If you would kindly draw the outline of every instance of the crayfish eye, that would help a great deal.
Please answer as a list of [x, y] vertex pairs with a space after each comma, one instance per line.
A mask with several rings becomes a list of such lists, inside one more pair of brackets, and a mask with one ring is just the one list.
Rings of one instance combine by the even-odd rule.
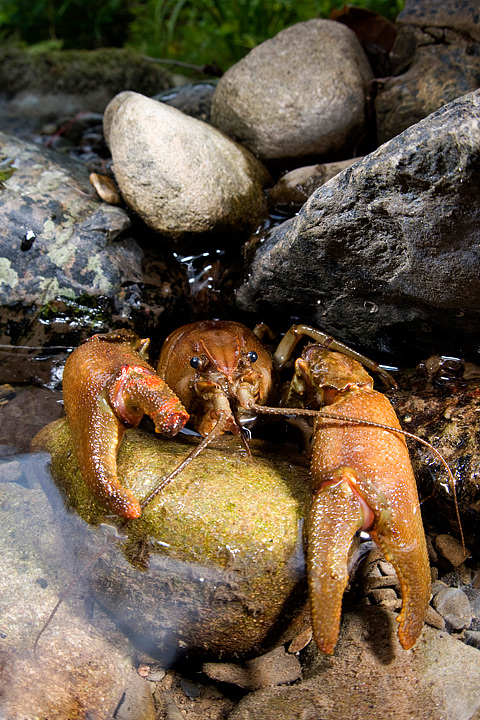
[[251, 363], [252, 363], [256, 362], [258, 358], [258, 354], [254, 351], [250, 351], [247, 353], [247, 357]]
[[197, 369], [202, 365], [201, 357], [195, 356], [190, 359], [190, 364], [192, 368]]

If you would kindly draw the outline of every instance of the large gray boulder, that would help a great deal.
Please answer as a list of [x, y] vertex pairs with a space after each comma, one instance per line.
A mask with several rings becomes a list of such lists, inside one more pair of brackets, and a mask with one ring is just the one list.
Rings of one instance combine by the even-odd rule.
[[136, 93], [124, 92], [115, 97], [107, 107], [104, 118], [105, 135], [112, 154], [114, 173], [124, 199], [151, 228], [171, 238], [207, 233], [227, 233], [240, 235], [252, 229], [266, 213], [263, 187], [269, 175], [263, 166], [251, 153], [228, 138], [216, 129], [173, 108]]
[[474, 353], [478, 345], [480, 293], [478, 228], [480, 216], [478, 159], [480, 146], [480, 90], [452, 102], [382, 146], [325, 184], [313, 194], [296, 217], [277, 227], [257, 251], [248, 277], [237, 292], [237, 301], [243, 309], [254, 310], [276, 324], [279, 314], [286, 314], [285, 327], [293, 317], [315, 324], [353, 344], [360, 344], [371, 352], [380, 352], [427, 355], [435, 351], [449, 354]]
[[258, 46], [225, 73], [219, 82], [213, 98], [212, 111], [212, 123], [228, 134], [240, 140], [258, 156], [264, 159], [279, 159], [328, 154], [350, 150], [363, 132], [366, 90], [373, 76], [368, 62], [359, 42], [353, 32], [342, 24], [327, 20], [315, 19], [290, 27]]

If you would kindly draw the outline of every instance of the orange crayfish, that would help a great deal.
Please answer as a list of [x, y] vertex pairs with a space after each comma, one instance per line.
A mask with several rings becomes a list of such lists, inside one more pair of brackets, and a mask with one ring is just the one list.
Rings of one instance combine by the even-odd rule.
[[[157, 366], [157, 376], [144, 359], [145, 342], [121, 335], [96, 336], [74, 352], [65, 367], [64, 394], [68, 420], [73, 430], [81, 469], [87, 483], [108, 508], [125, 517], [137, 517], [141, 510], [182, 467], [178, 468], [140, 504], [116, 482], [115, 457], [125, 424], [136, 425], [144, 412], [152, 416], [159, 431], [174, 435], [189, 419], [204, 438], [190, 459], [216, 436], [228, 430], [244, 438], [244, 430], [262, 413], [314, 416], [312, 460], [313, 499], [306, 530], [308, 579], [315, 642], [321, 651], [332, 654], [338, 637], [342, 600], [348, 580], [347, 555], [356, 532], [368, 531], [397, 570], [403, 599], [399, 620], [399, 640], [405, 649], [412, 647], [421, 632], [430, 596], [430, 571], [415, 481], [404, 436], [388, 398], [373, 389], [373, 380], [361, 365], [379, 373], [387, 384], [396, 385], [389, 375], [373, 362], [313, 328], [303, 325], [293, 326], [284, 337], [272, 358], [255, 333], [239, 323], [226, 321], [194, 322], [171, 333], [163, 346]], [[306, 347], [295, 363], [295, 371], [281, 409], [267, 406], [273, 394], [275, 369], [283, 369], [300, 338], [307, 335], [317, 343]], [[122, 372], [129, 378], [125, 385]]]
[[[395, 385], [387, 373], [370, 361], [309, 326], [292, 326], [284, 337], [275, 354], [277, 365], [282, 367], [300, 338], [306, 335], [323, 343], [307, 346], [295, 363], [295, 371], [284, 404], [296, 408], [315, 407], [311, 469], [313, 484], [313, 500], [307, 523], [306, 535], [307, 568], [314, 639], [321, 652], [332, 653], [338, 638], [343, 594], [348, 581], [347, 555], [355, 534], [361, 530], [368, 532], [395, 568], [401, 587], [403, 602], [399, 618], [399, 639], [405, 649], [412, 647], [422, 631], [429, 600], [431, 577], [416, 485], [404, 436], [393, 408], [386, 397], [373, 389], [373, 380], [356, 358], [381, 373], [386, 382]], [[259, 411], [271, 411], [264, 408], [255, 408]], [[342, 350], [334, 353], [332, 346]]]
[[326, 335], [308, 326], [293, 326], [284, 337], [274, 356], [276, 368], [283, 367], [301, 336], [307, 335], [325, 344], [308, 346], [295, 364], [295, 372], [284, 403], [290, 410], [265, 407], [272, 390], [270, 357], [254, 334], [239, 323], [212, 321], [191, 324], [174, 332], [167, 340], [162, 350], [157, 370], [177, 394], [191, 414], [194, 426], [205, 436], [215, 427], [239, 433], [240, 419], [252, 418], [252, 412], [294, 413], [297, 408], [316, 407], [311, 469], [314, 495], [307, 525], [307, 563], [314, 635], [317, 646], [325, 653], [332, 653], [338, 637], [342, 599], [348, 581], [347, 560], [349, 548], [357, 531], [367, 530], [396, 569], [402, 589], [403, 603], [399, 619], [399, 636], [402, 646], [407, 649], [414, 644], [422, 629], [430, 596], [430, 571], [416, 485], [404, 437], [394, 410], [386, 397], [373, 389], [373, 381], [359, 361], [380, 374], [387, 385], [395, 385], [393, 379], [376, 364]]

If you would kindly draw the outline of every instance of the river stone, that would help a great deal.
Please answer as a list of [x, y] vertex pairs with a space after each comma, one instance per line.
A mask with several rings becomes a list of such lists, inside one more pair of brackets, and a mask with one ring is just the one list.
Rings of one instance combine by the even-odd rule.
[[312, 155], [322, 156], [351, 151], [364, 131], [365, 119], [364, 111], [366, 92], [373, 75], [361, 45], [352, 31], [340, 23], [322, 19], [313, 19], [290, 27], [255, 48], [225, 73], [218, 83], [212, 102], [212, 122], [223, 131], [241, 141], [262, 159], [287, 159]]
[[315, 325], [374, 356], [382, 352], [396, 363], [402, 361], [410, 365], [433, 352], [457, 356], [478, 352], [479, 310], [480, 303], [478, 226], [480, 219], [480, 176], [478, 169], [480, 142], [480, 90], [450, 103], [371, 153], [315, 191], [296, 216], [273, 229], [257, 250], [248, 276], [236, 294], [240, 308], [256, 311], [266, 321], [276, 326], [280, 315], [286, 328], [291, 317]]
[[[156, 652], [168, 663], [187, 652], [212, 658], [257, 655], [271, 648], [305, 598], [301, 523], [310, 503], [310, 485], [308, 469], [294, 464], [292, 455], [278, 457], [278, 450], [258, 441], [251, 444], [253, 459], [249, 462], [235, 437], [223, 436], [213, 448], [207, 449], [148, 506], [139, 520], [117, 526], [126, 539], [119, 548], [112, 544], [106, 555], [97, 560], [89, 578], [97, 599], [137, 641], [154, 646]], [[136, 430], [127, 430], [118, 455], [119, 479], [141, 499], [186, 455], [191, 446]], [[80, 477], [67, 422], [63, 419], [46, 426], [34, 439], [32, 449], [51, 452], [51, 473], [64, 492], [67, 503], [92, 524], [113, 522], [93, 498]], [[105, 543], [97, 530], [80, 521], [84, 528], [83, 559], [94, 556]]]
[[480, 655], [476, 649], [469, 647], [445, 633], [426, 627], [412, 651], [404, 651], [394, 637], [397, 625], [394, 613], [367, 606], [345, 614], [338, 645], [333, 658], [322, 658], [311, 643], [303, 659], [305, 680], [290, 687], [269, 688], [247, 695], [229, 716], [229, 720], [252, 720], [257, 717], [266, 720], [315, 720], [320, 717], [324, 720], [397, 720], [411, 718], [418, 720], [476, 720], [480, 712], [480, 697], [478, 691], [480, 680]]
[[477, 0], [406, 0], [403, 11], [396, 17], [396, 22], [399, 27], [410, 26], [427, 30], [432, 33], [439, 28], [443, 29], [447, 28], [457, 31], [467, 37], [480, 41], [480, 20], [479, 9]]
[[315, 190], [336, 175], [361, 158], [354, 158], [347, 160], [297, 168], [283, 175], [269, 192], [268, 199], [270, 206], [281, 211], [295, 213]]
[[268, 173], [260, 162], [249, 152], [209, 125], [186, 115], [179, 110], [136, 93], [124, 92], [116, 96], [107, 107], [104, 117], [105, 137], [112, 153], [114, 173], [124, 199], [151, 228], [171, 238], [207, 233], [240, 235], [253, 229], [265, 215], [264, 185], [268, 179]]
[[450, 101], [478, 88], [480, 84], [480, 61], [479, 57], [480, 23], [477, 0], [449, 0], [445, 3], [434, 0], [407, 0], [404, 9], [397, 18], [398, 31], [390, 56], [392, 68], [391, 77], [379, 81], [379, 88], [375, 103], [378, 141], [384, 142]]
[[[125, 209], [102, 202], [91, 185], [86, 167], [80, 162], [46, 148], [0, 132], [0, 219], [2, 230], [0, 241], [0, 345], [76, 345], [95, 331], [100, 332], [113, 323], [132, 326], [137, 320], [139, 331], [153, 332], [160, 314], [175, 307], [180, 296], [188, 293], [186, 281], [173, 260], [168, 264], [160, 254], [153, 263], [137, 241], [125, 234], [132, 223]], [[19, 355], [2, 349], [2, 381], [25, 382], [38, 379], [48, 381], [48, 361], [23, 364]], [[150, 321], [150, 329], [143, 326]]]
[[459, 47], [454, 45], [433, 44], [418, 48], [411, 65], [405, 73], [396, 77], [392, 77], [385, 81], [375, 100], [378, 142], [382, 143], [393, 137], [447, 103], [456, 98], [476, 89], [480, 86], [480, 46], [476, 44], [476, 51], [472, 53], [472, 46]]

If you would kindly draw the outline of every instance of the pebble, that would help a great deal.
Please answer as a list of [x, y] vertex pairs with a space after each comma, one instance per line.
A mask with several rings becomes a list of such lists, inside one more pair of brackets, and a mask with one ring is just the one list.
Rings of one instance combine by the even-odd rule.
[[432, 606], [428, 606], [425, 621], [428, 625], [437, 629], [442, 630], [445, 628], [445, 622], [443, 618]]
[[457, 588], [446, 587], [441, 589], [434, 597], [433, 602], [434, 608], [444, 617], [447, 628], [458, 631], [469, 627], [472, 621], [472, 610], [467, 595], [461, 590]]
[[181, 679], [180, 684], [186, 696], [192, 699], [200, 697], [200, 688], [196, 684], [184, 679]]
[[301, 666], [296, 656], [285, 652], [284, 646], [280, 646], [266, 654], [248, 661], [241, 665], [230, 663], [204, 663], [202, 670], [212, 680], [229, 683], [248, 690], [255, 690], [294, 682], [302, 677]]
[[460, 565], [472, 554], [468, 548], [463, 549], [461, 542], [449, 534], [440, 534], [435, 539], [435, 545], [436, 549], [442, 557], [448, 560], [454, 568], [458, 567]]
[[369, 591], [369, 597], [372, 603], [372, 604], [379, 605], [391, 610], [396, 610], [401, 606], [402, 602], [393, 588], [386, 587], [388, 588], [381, 588]]

